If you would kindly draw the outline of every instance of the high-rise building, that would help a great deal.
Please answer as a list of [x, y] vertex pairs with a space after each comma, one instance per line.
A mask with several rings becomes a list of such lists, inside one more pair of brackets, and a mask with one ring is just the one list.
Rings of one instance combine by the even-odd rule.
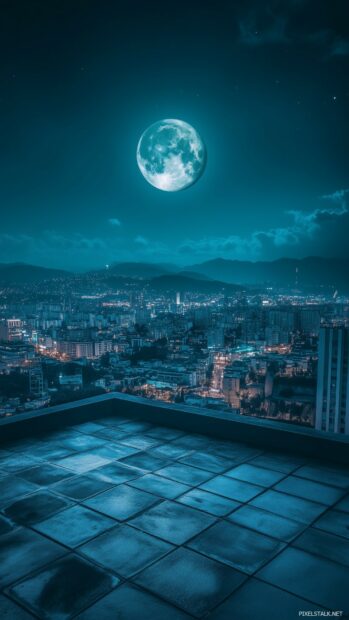
[[315, 423], [316, 429], [329, 432], [349, 434], [349, 329], [344, 327], [321, 327], [319, 338], [319, 352]]

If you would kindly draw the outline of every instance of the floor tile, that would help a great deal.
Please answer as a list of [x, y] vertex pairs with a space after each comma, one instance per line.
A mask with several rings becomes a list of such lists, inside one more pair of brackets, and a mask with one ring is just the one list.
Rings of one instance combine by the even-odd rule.
[[3, 587], [18, 580], [33, 571], [48, 563], [53, 561], [65, 554], [68, 551], [63, 547], [51, 541], [37, 533], [25, 528], [20, 527], [7, 534], [0, 537], [0, 587]]
[[141, 611], [141, 620], [190, 620], [190, 616], [155, 597], [151, 594], [140, 589], [130, 584], [126, 583], [115, 589], [104, 597], [91, 607], [77, 617], [76, 620], [113, 620], [140, 620], [140, 609]]
[[275, 486], [275, 490], [279, 491], [324, 504], [328, 506], [332, 505], [340, 499], [343, 495], [343, 490], [333, 487], [293, 476], [288, 476], [288, 477]]
[[123, 521], [132, 517], [138, 513], [161, 501], [159, 497], [124, 484], [117, 486], [83, 502], [85, 506], [118, 520]]
[[267, 452], [256, 457], [250, 461], [250, 464], [278, 471], [283, 473], [288, 474], [296, 470], [306, 462], [306, 458], [299, 457], [291, 455], [287, 455], [269, 452]]
[[295, 596], [261, 581], [251, 578], [244, 584], [224, 602], [215, 609], [210, 616], [210, 620], [281, 620], [294, 620], [299, 617], [299, 611], [303, 610], [310, 611], [319, 611], [319, 605], [313, 605]]
[[237, 466], [230, 470], [224, 474], [229, 477], [247, 482], [265, 487], [271, 486], [277, 482], [284, 477], [283, 473], [278, 472], [259, 467], [249, 464], [243, 464]]
[[66, 457], [57, 461], [57, 465], [58, 465], [74, 472], [75, 473], [85, 473], [90, 470], [94, 469], [107, 464], [111, 461], [99, 455], [91, 454], [91, 452], [82, 452], [71, 456]]
[[191, 489], [191, 487], [154, 474], [148, 474], [133, 480], [128, 483], [129, 485], [167, 499], [173, 499]]
[[263, 492], [263, 487], [258, 486], [245, 482], [223, 476], [218, 476], [201, 485], [202, 489], [224, 496], [237, 501], [244, 502], [248, 501]]
[[186, 456], [181, 458], [180, 461], [182, 463], [200, 468], [209, 472], [217, 473], [221, 473], [226, 471], [232, 467], [233, 462], [223, 457], [207, 452], [200, 452], [198, 451]]
[[18, 472], [18, 471], [30, 468], [34, 465], [40, 464], [40, 459], [36, 457], [19, 453], [13, 453], [5, 457], [0, 460], [0, 469], [10, 473]]
[[253, 499], [250, 503], [255, 506], [284, 517], [298, 521], [302, 523], [309, 524], [314, 521], [317, 517], [325, 511], [326, 507], [323, 505], [300, 498], [271, 490], [268, 490], [261, 495]]
[[330, 510], [323, 515], [319, 520], [314, 523], [314, 527], [349, 539], [349, 513], [341, 512], [343, 511]]
[[53, 539], [69, 547], [75, 547], [94, 537], [116, 524], [114, 520], [99, 514], [82, 506], [76, 505], [61, 512], [39, 523], [34, 526], [36, 530]]
[[345, 565], [349, 567], [349, 540], [344, 540], [343, 538], [324, 531], [312, 527], [307, 529], [304, 533], [295, 540], [292, 546], [326, 558]]
[[345, 614], [349, 612], [348, 584], [349, 580], [349, 568], [340, 565], [330, 561], [293, 548], [288, 548], [257, 573], [257, 577], [314, 603], [332, 610], [342, 610]]
[[73, 475], [71, 471], [49, 464], [44, 464], [39, 466], [35, 467], [19, 472], [18, 475], [28, 481], [40, 485], [49, 485], [69, 477]]
[[118, 579], [94, 565], [79, 557], [70, 555], [52, 564], [35, 575], [30, 577], [11, 588], [10, 593], [20, 602], [40, 617], [52, 620], [61, 620], [70, 618], [92, 603], [101, 596], [109, 591], [118, 584]]
[[129, 466], [119, 462], [113, 462], [91, 471], [90, 474], [93, 478], [103, 481], [110, 482], [114, 484], [118, 484], [134, 479], [138, 477], [144, 473], [142, 470]]
[[174, 463], [157, 471], [158, 475], [168, 478], [177, 482], [194, 486], [198, 485], [207, 480], [212, 478], [213, 474], [209, 472], [193, 467], [179, 463]]
[[305, 528], [304, 524], [273, 514], [272, 513], [249, 505], [245, 505], [240, 508], [227, 517], [228, 520], [239, 525], [247, 527], [257, 531], [261, 533], [287, 542], [291, 540]]
[[196, 488], [178, 498], [177, 501], [184, 504], [216, 516], [222, 517], [230, 513], [241, 505], [240, 503], [206, 491]]
[[145, 450], [160, 444], [161, 440], [148, 436], [137, 434], [128, 436], [124, 439], [120, 439], [119, 442], [125, 445], [128, 445], [137, 448], [141, 450]]
[[150, 423], [142, 421], [129, 421], [124, 423], [123, 422], [120, 426], [120, 427], [123, 431], [135, 434], [138, 433], [147, 432], [151, 430], [152, 426]]
[[135, 582], [174, 604], [179, 606], [185, 611], [197, 617], [201, 617], [221, 602], [244, 581], [245, 576], [231, 568], [189, 550], [181, 548], [175, 551], [145, 570], [135, 578]]
[[283, 548], [284, 544], [276, 540], [238, 525], [221, 521], [210, 528], [198, 536], [188, 544], [190, 548], [219, 561], [229, 565], [247, 574], [251, 574], [273, 557]]
[[349, 468], [345, 468], [332, 466], [327, 466], [320, 464], [304, 466], [297, 470], [297, 476], [313, 480], [325, 484], [336, 486], [348, 490], [349, 488]]
[[130, 523], [140, 529], [163, 539], [174, 544], [178, 545], [182, 544], [212, 524], [216, 519], [200, 511], [169, 501], [163, 501], [162, 503], [148, 510], [141, 515], [133, 519]]
[[173, 549], [172, 545], [150, 535], [123, 524], [112, 529], [79, 548], [79, 551], [102, 566], [115, 572], [121, 576], [127, 578], [138, 572]]
[[335, 510], [341, 510], [339, 511], [349, 512], [349, 495], [348, 495], [342, 499], [335, 507]]
[[112, 483], [81, 475], [83, 476], [76, 476], [60, 482], [51, 487], [54, 492], [78, 500], [82, 500], [95, 495], [112, 487]]
[[140, 449], [129, 446], [123, 445], [119, 443], [115, 442], [108, 442], [101, 446], [88, 451], [92, 455], [100, 456], [109, 460], [117, 460], [138, 453]]
[[175, 445], [174, 446], [173, 442], [169, 443], [154, 447], [149, 452], [155, 456], [158, 456], [173, 459], [178, 459], [192, 453], [192, 449]]
[[89, 422], [81, 423], [81, 424], [73, 426], [72, 428], [77, 431], [84, 433], [90, 434], [103, 429], [103, 425], [91, 421]]
[[165, 466], [169, 461], [168, 459], [160, 458], [150, 454], [147, 452], [141, 451], [136, 454], [123, 458], [120, 462], [129, 465], [139, 468], [146, 471], [153, 471], [158, 470]]
[[14, 499], [28, 494], [38, 490], [38, 486], [32, 483], [14, 476], [8, 476], [0, 481], [0, 506], [5, 506], [9, 504]]
[[1, 620], [33, 620], [34, 617], [14, 602], [8, 598], [0, 594], [0, 616]]
[[146, 431], [146, 434], [152, 437], [158, 438], [167, 441], [171, 441], [185, 435], [183, 431], [171, 428], [163, 427], [154, 427]]
[[64, 447], [68, 449], [79, 451], [84, 451], [102, 446], [106, 441], [102, 439], [91, 435], [86, 435], [77, 432], [73, 435], [60, 440], [59, 439], [59, 443]]
[[46, 490], [42, 490], [29, 495], [17, 501], [6, 507], [4, 514], [15, 522], [23, 524], [31, 524], [46, 518], [69, 506], [70, 502], [68, 500], [53, 494]]
[[[0, 515], [0, 536], [4, 534], [6, 534], [11, 531], [17, 527], [17, 524], [6, 517], [2, 515]], [[0, 617], [1, 619], [1, 614]]]

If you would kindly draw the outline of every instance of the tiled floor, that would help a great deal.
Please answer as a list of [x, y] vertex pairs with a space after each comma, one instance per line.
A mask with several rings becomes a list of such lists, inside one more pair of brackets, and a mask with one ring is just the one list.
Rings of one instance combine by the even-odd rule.
[[323, 462], [319, 463], [301, 456], [275, 453], [250, 446], [155, 426], [139, 420], [111, 417], [70, 427], [43, 437], [36, 437], [0, 446], [0, 618], [6, 620], [61, 620], [72, 618], [83, 620], [183, 620], [193, 618], [206, 618], [214, 620], [289, 620], [298, 618], [298, 611], [343, 611], [343, 617], [349, 616], [349, 469]]

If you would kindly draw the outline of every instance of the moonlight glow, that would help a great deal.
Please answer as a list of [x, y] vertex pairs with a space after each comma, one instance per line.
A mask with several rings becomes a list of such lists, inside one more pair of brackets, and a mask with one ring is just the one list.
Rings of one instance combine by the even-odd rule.
[[203, 172], [206, 160], [206, 151], [203, 141], [195, 129], [184, 121], [173, 119], [164, 119], [153, 124], [144, 132], [139, 141], [137, 149], [137, 160], [140, 170], [147, 181], [156, 188], [170, 192], [181, 190], [196, 182]]

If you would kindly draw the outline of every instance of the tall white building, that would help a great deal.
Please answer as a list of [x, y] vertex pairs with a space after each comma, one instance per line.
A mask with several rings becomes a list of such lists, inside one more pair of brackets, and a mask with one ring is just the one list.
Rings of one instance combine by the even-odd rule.
[[349, 329], [344, 327], [321, 327], [319, 338], [319, 352], [315, 426], [317, 430], [345, 434], [349, 434]]

